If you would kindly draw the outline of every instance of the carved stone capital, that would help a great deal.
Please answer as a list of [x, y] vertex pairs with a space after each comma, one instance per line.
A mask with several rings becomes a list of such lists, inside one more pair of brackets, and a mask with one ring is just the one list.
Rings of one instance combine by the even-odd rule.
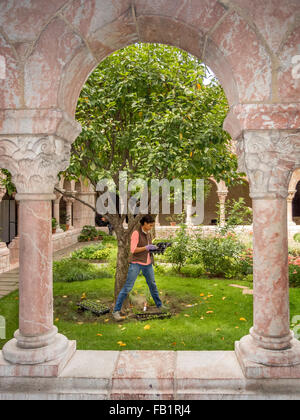
[[293, 200], [297, 191], [298, 190], [289, 190], [288, 193], [287, 201], [292, 203]]
[[54, 191], [54, 194], [56, 198], [55, 199], [55, 203], [58, 203], [58, 205], [60, 201], [63, 196], [62, 194], [56, 191]]
[[72, 143], [81, 132], [81, 125], [66, 113], [58, 109], [29, 109], [27, 110], [0, 110], [0, 167], [8, 169], [12, 175], [12, 180], [15, 185], [19, 194], [53, 194], [54, 187], [57, 182], [57, 176], [59, 172], [64, 170], [69, 166], [70, 152]]
[[12, 175], [12, 181], [16, 186], [18, 193], [41, 193], [46, 194], [53, 193], [54, 186], [57, 184], [57, 174], [61, 171], [65, 170], [69, 165], [71, 145], [68, 141], [54, 135], [36, 136], [20, 136], [14, 137], [10, 136], [6, 138], [0, 137], [0, 166], [9, 170]]
[[68, 205], [69, 203], [69, 205], [74, 203], [75, 202], [75, 198], [66, 196], [64, 196], [64, 200]]
[[239, 170], [246, 173], [248, 175], [250, 186], [250, 196], [253, 198], [287, 198], [288, 195], [289, 183], [293, 170], [300, 164], [300, 132], [296, 131], [288, 131], [267, 130], [263, 131], [245, 131], [237, 143], [237, 152], [239, 159]]
[[225, 204], [227, 196], [228, 196], [228, 192], [226, 191], [220, 191], [218, 192], [217, 193], [218, 197], [221, 204]]

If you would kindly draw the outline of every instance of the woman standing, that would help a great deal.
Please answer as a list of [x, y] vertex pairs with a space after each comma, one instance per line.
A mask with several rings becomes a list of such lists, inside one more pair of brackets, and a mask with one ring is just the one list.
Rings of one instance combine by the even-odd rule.
[[156, 284], [153, 266], [153, 255], [150, 253], [158, 248], [152, 244], [152, 238], [150, 232], [154, 226], [155, 222], [154, 218], [150, 215], [145, 215], [140, 222], [141, 224], [139, 228], [133, 232], [131, 239], [131, 251], [129, 268], [126, 282], [119, 294], [114, 308], [113, 315], [114, 319], [118, 321], [124, 319], [120, 313], [123, 304], [128, 294], [132, 289], [141, 270], [145, 278], [151, 294], [158, 309], [162, 311], [167, 309], [162, 304]]

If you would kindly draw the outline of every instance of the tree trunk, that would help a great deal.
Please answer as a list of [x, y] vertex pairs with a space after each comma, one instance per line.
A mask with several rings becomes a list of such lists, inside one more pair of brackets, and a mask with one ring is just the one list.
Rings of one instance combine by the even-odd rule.
[[[138, 225], [142, 215], [135, 217], [129, 215], [129, 225], [128, 229], [124, 229], [123, 223], [125, 216], [115, 215], [106, 215], [107, 219], [112, 225], [116, 233], [118, 244], [118, 251], [117, 258], [115, 279], [114, 298], [115, 302], [121, 290], [126, 282], [129, 264], [130, 246], [130, 241], [131, 235], [136, 226]], [[72, 196], [74, 198], [78, 201], [90, 208], [96, 213], [96, 208], [92, 206], [84, 201]], [[128, 297], [123, 304], [123, 309], [128, 308], [129, 302]], [[65, 195], [63, 191], [62, 191], [57, 188], [54, 189], [59, 192], [63, 195]]]
[[115, 300], [116, 300], [118, 296], [126, 281], [128, 271], [129, 263], [128, 261], [129, 257], [129, 239], [127, 234], [125, 233], [123, 240], [118, 240], [118, 249], [116, 269], [115, 282]]

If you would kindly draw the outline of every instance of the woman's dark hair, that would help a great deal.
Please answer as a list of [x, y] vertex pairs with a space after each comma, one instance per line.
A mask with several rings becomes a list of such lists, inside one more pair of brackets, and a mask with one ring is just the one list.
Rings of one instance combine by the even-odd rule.
[[140, 222], [142, 226], [146, 223], [154, 223], [155, 221], [154, 217], [151, 215], [146, 215], [144, 216], [143, 216], [141, 220], [140, 221]]

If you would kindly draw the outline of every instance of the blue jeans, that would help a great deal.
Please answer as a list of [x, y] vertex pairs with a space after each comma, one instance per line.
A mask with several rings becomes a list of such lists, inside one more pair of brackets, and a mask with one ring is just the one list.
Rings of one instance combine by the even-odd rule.
[[157, 307], [161, 307], [162, 303], [159, 297], [159, 293], [155, 281], [153, 266], [152, 264], [147, 265], [143, 265], [136, 263], [130, 263], [126, 282], [124, 286], [120, 292], [115, 305], [114, 312], [120, 311], [122, 307], [123, 303], [126, 298], [128, 294], [132, 289], [134, 285], [138, 275], [141, 270], [145, 278], [151, 294], [155, 303]]

